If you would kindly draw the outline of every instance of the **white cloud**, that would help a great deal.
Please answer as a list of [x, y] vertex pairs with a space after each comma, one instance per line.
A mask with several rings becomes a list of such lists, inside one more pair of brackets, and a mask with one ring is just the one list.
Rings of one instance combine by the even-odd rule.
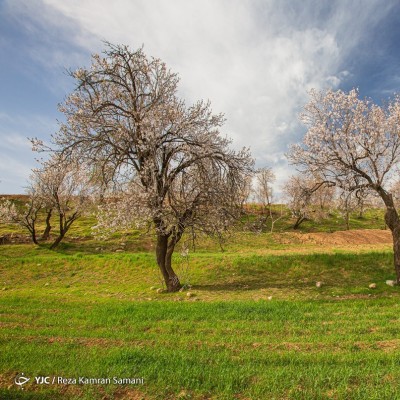
[[[104, 0], [71, 0], [67, 1], [49, 0], [21, 0], [9, 2], [10, 12], [23, 17], [35, 24], [57, 32], [63, 45], [59, 50], [53, 43], [49, 65], [74, 65], [84, 59], [83, 52], [101, 51], [103, 39], [136, 47], [144, 44], [146, 53], [163, 59], [181, 78], [180, 94], [189, 102], [202, 98], [211, 100], [214, 110], [225, 113], [227, 121], [224, 131], [233, 138], [235, 147], [250, 146], [260, 166], [268, 163], [279, 169], [281, 179], [288, 170], [283, 156], [288, 143], [299, 140], [303, 131], [296, 116], [307, 99], [307, 89], [330, 86], [337, 88], [351, 74], [343, 66], [363, 36], [388, 13], [392, 2], [368, 1], [324, 3], [316, 0], [303, 2], [248, 0], [172, 0], [168, 1], [146, 0], [116, 0], [112, 2]], [[43, 45], [32, 50], [32, 57], [39, 60], [43, 53]], [[74, 51], [66, 53], [68, 42]]]

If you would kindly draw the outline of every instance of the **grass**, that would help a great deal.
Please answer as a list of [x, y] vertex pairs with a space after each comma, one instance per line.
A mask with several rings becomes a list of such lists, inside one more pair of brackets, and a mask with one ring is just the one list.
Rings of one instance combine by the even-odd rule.
[[[117, 234], [105, 244], [89, 237], [90, 221], [85, 219], [78, 223], [70, 241], [63, 243], [57, 251], [50, 251], [47, 245], [14, 244], [0, 246], [0, 399], [238, 399], [400, 399], [396, 383], [400, 378], [400, 341], [398, 337], [400, 326], [400, 289], [385, 284], [385, 280], [394, 278], [392, 251], [389, 244], [351, 246], [306, 244], [289, 235], [260, 233], [236, 232], [224, 246], [224, 253], [213, 241], [202, 239], [196, 253], [191, 252], [188, 259], [176, 252], [174, 263], [184, 283], [191, 283], [190, 293], [158, 293], [161, 283], [152, 248], [152, 237], [138, 232]], [[34, 376], [78, 378], [143, 378], [143, 384], [49, 384], [35, 384]], [[14, 384], [15, 376], [21, 372], [32, 379], [21, 389]], [[367, 287], [376, 282], [376, 290]], [[323, 286], [315, 287], [318, 280]]]
[[12, 380], [14, 371], [24, 371], [26, 376], [101, 377], [143, 377], [144, 385], [126, 387], [107, 385], [102, 387], [79, 385], [46, 387], [29, 383], [23, 392], [14, 388], [0, 392], [7, 398], [28, 398], [32, 394], [84, 399], [125, 398], [133, 394], [157, 399], [194, 398], [310, 399], [331, 398], [374, 399], [397, 398], [396, 383], [400, 377], [398, 366], [400, 361], [398, 332], [399, 324], [399, 299], [387, 298], [383, 299], [342, 301], [308, 301], [214, 302], [206, 303], [140, 302], [134, 303], [111, 300], [104, 302], [81, 301], [72, 303], [59, 302], [55, 304], [51, 299], [29, 300], [14, 297], [2, 300], [4, 314], [0, 342], [3, 354], [0, 363], [4, 379]]

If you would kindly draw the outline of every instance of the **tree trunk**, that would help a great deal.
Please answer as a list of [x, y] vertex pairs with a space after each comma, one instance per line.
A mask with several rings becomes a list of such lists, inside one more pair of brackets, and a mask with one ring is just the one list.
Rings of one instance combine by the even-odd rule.
[[345, 214], [346, 230], [350, 230], [350, 226], [349, 221], [350, 218], [348, 210], [347, 212], [346, 210]]
[[172, 267], [172, 256], [175, 246], [178, 241], [176, 237], [172, 237], [170, 243], [169, 240], [170, 235], [157, 234], [157, 238], [156, 255], [157, 263], [163, 276], [168, 292], [175, 292], [179, 290], [181, 286], [179, 279]]
[[50, 235], [51, 228], [50, 221], [52, 214], [52, 209], [49, 209], [47, 213], [46, 220], [46, 227], [41, 237], [41, 240], [48, 240]]
[[397, 212], [394, 206], [388, 206], [385, 215], [385, 221], [387, 225], [391, 231], [393, 239], [394, 263], [397, 284], [400, 284], [400, 220]]
[[392, 230], [393, 241], [394, 259], [394, 263], [397, 283], [400, 284], [400, 223], [397, 228], [393, 231]]
[[66, 223], [64, 219], [64, 215], [63, 213], [59, 213], [59, 235], [49, 248], [52, 249], [56, 248], [63, 239], [69, 228], [70, 224]]
[[63, 239], [65, 235], [66, 232], [62, 232], [64, 233], [60, 233], [58, 237], [56, 239], [52, 244], [50, 247], [50, 249], [53, 249], [57, 247]]
[[30, 234], [31, 232], [31, 237], [34, 244], [38, 245], [39, 244], [36, 237], [36, 231], [34, 227], [33, 226], [31, 230]]
[[305, 222], [305, 217], [301, 216], [299, 216], [296, 221], [294, 225], [293, 224], [293, 228], [294, 230], [298, 229], [298, 228], [301, 224], [304, 220]]

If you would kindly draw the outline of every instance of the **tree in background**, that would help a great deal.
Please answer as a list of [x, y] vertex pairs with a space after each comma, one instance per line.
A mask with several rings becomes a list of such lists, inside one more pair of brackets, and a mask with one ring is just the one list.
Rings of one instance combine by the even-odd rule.
[[37, 222], [39, 217], [39, 213], [43, 206], [43, 201], [32, 186], [27, 189], [28, 201], [21, 206], [17, 206], [12, 200], [0, 200], [0, 222], [11, 224], [18, 225], [27, 230], [28, 230], [33, 243], [38, 244], [37, 233]]
[[45, 227], [40, 240], [49, 240], [51, 228], [50, 220], [55, 211], [59, 224], [58, 234], [50, 248], [54, 249], [62, 240], [73, 223], [78, 218], [92, 206], [92, 190], [90, 184], [90, 170], [82, 165], [66, 163], [59, 155], [54, 154], [52, 158], [42, 163], [41, 168], [34, 169], [30, 177], [29, 186], [27, 190], [28, 200], [25, 204], [19, 207], [13, 201], [7, 200], [0, 202], [0, 221], [19, 225], [28, 230], [34, 243], [39, 244], [37, 236], [37, 226], [40, 216], [44, 214], [45, 218]]
[[304, 175], [295, 175], [297, 176], [292, 176], [283, 184], [283, 195], [287, 205], [292, 214], [295, 219], [293, 229], [298, 229], [302, 223], [308, 220], [318, 221], [326, 217], [332, 205], [334, 194], [332, 187], [318, 185], [318, 181], [315, 177]]
[[394, 264], [398, 283], [400, 283], [400, 221], [391, 189], [391, 181], [398, 170], [400, 159], [400, 98], [396, 96], [380, 107], [367, 99], [359, 99], [357, 90], [353, 90], [348, 93], [341, 91], [333, 91], [319, 92], [314, 90], [310, 92], [311, 100], [306, 106], [301, 118], [304, 123], [309, 127], [301, 145], [293, 145], [288, 156], [290, 161], [306, 173], [320, 175], [319, 185], [334, 185], [350, 192], [359, 189], [369, 189], [375, 191], [386, 205], [385, 221], [392, 233], [394, 254]]
[[[56, 212], [58, 221], [58, 235], [50, 247], [52, 249], [56, 248], [64, 238], [73, 223], [83, 214], [91, 209], [93, 202], [92, 191], [92, 187], [90, 183], [91, 174], [90, 169], [83, 163], [68, 162], [60, 155], [55, 152], [50, 159], [44, 162], [42, 168], [34, 170], [33, 179], [38, 192], [42, 200], [42, 204], [49, 210]], [[45, 220], [50, 220], [48, 212]], [[49, 228], [47, 224], [45, 232]]]
[[225, 120], [221, 114], [213, 114], [209, 103], [200, 101], [188, 107], [177, 96], [178, 76], [167, 69], [166, 65], [158, 59], [146, 57], [142, 49], [133, 52], [127, 47], [108, 44], [103, 57], [94, 54], [91, 68], [82, 68], [70, 73], [77, 83], [76, 89], [68, 97], [60, 109], [66, 116], [66, 122], [54, 139], [54, 143], [66, 159], [79, 161], [92, 166], [97, 171], [107, 171], [107, 176], [115, 185], [119, 194], [105, 204], [100, 224], [108, 228], [151, 221], [157, 236], [156, 254], [157, 262], [168, 290], [175, 291], [181, 287], [180, 281], [172, 267], [172, 255], [176, 246], [188, 228], [199, 229], [209, 234], [220, 234], [234, 217], [239, 209], [238, 188], [242, 187], [245, 176], [252, 168], [253, 162], [247, 149], [237, 152], [230, 149], [230, 141], [220, 135], [219, 130]]
[[339, 192], [337, 196], [336, 201], [337, 208], [343, 216], [346, 224], [346, 229], [349, 230], [350, 228], [350, 213], [358, 211], [358, 217], [362, 218], [366, 207], [371, 204], [371, 192], [365, 188], [356, 189], [351, 191], [344, 188], [340, 189], [339, 187]]
[[283, 217], [283, 212], [282, 207], [280, 213], [276, 216], [272, 208], [273, 202], [273, 191], [272, 184], [275, 182], [276, 178], [274, 173], [270, 167], [266, 167], [257, 170], [255, 174], [255, 184], [253, 190], [255, 199], [257, 203], [261, 204], [262, 208], [261, 226], [261, 230], [262, 230], [268, 218], [271, 220], [271, 227], [270, 232], [272, 233], [276, 222]]

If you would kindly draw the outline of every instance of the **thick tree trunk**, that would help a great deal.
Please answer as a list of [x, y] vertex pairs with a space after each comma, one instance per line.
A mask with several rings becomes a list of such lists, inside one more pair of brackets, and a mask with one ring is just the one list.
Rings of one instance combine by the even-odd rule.
[[50, 235], [51, 228], [50, 221], [52, 214], [52, 209], [49, 209], [47, 213], [46, 220], [46, 227], [41, 237], [41, 240], [48, 240]]
[[391, 231], [393, 239], [394, 263], [395, 270], [397, 283], [400, 284], [400, 220], [398, 214], [394, 206], [388, 206], [385, 215], [385, 221], [387, 225]]
[[391, 230], [393, 241], [394, 260], [394, 264], [396, 276], [396, 280], [397, 284], [400, 284], [400, 219], [395, 206], [392, 195], [384, 190], [381, 186], [375, 187], [375, 189], [380, 196], [384, 202], [386, 207], [385, 218], [385, 222], [387, 227]]
[[398, 284], [400, 284], [400, 223], [399, 226], [393, 232], [392, 230], [393, 241], [394, 259], [394, 263], [396, 274], [396, 279]]
[[170, 243], [169, 240], [170, 235], [157, 234], [157, 240], [156, 253], [157, 263], [163, 276], [168, 292], [175, 292], [179, 290], [181, 286], [179, 279], [172, 267], [172, 255], [177, 241], [175, 237], [171, 238]]

